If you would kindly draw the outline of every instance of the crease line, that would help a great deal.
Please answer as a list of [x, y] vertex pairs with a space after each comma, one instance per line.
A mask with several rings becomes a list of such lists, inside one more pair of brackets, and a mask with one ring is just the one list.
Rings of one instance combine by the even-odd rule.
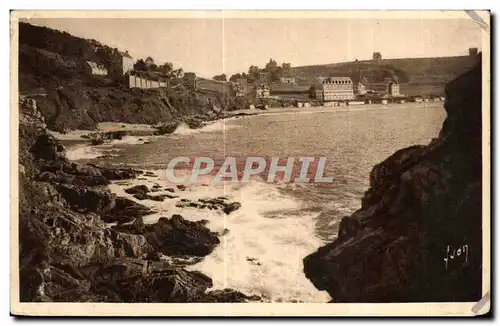
[[465, 10], [465, 13], [480, 26], [483, 30], [489, 34], [490, 34], [489, 24], [486, 23], [476, 12], [477, 11], [469, 10]]

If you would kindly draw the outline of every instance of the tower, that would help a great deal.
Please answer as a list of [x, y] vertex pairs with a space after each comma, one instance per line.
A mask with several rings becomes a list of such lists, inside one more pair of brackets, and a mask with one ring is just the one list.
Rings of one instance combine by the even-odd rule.
[[478, 49], [477, 47], [475, 48], [469, 48], [469, 56], [474, 57], [476, 57], [478, 54]]

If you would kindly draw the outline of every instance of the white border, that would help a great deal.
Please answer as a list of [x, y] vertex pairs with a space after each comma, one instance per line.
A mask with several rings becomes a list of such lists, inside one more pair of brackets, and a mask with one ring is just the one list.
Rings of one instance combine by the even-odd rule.
[[[434, 316], [441, 315], [473, 315], [471, 308], [476, 303], [423, 303], [401, 304], [264, 304], [257, 303], [237, 304], [94, 304], [65, 303], [50, 304], [25, 303], [19, 304], [13, 299], [11, 306], [11, 313], [27, 313], [31, 315], [96, 315], [100, 316], [111, 315], [118, 315], [127, 316], [140, 314], [141, 315], [157, 316], [194, 315], [198, 316], [209, 315], [228, 316], [254, 315], [326, 316], [336, 315], [345, 316], [352, 316], [356, 315], [373, 316], [390, 315], [395, 316], [420, 315]], [[301, 12], [271, 13], [255, 12], [249, 14], [268, 15], [283, 17], [291, 15], [297, 18], [306, 17], [324, 17], [328, 15], [335, 17], [351, 15], [362, 16], [366, 18], [381, 15], [383, 18], [409, 16], [415, 17], [416, 13], [421, 19], [434, 18], [436, 14], [440, 14], [443, 19], [459, 17], [464, 12], [454, 12], [445, 14], [432, 12], [379, 12], [372, 13], [344, 12]], [[17, 116], [17, 100], [12, 101], [11, 132], [11, 169], [11, 189], [13, 197], [17, 192]], [[485, 80], [486, 91], [482, 94], [485, 98], [483, 110], [483, 127], [483, 135], [489, 139], [489, 83]], [[489, 78], [489, 37], [485, 36], [483, 42], [483, 62], [485, 70], [482, 78]], [[230, 17], [241, 17], [250, 13], [219, 11], [201, 13], [202, 18], [208, 15]], [[489, 194], [490, 171], [486, 168], [483, 177], [484, 195]], [[152, 15], [166, 14], [181, 15], [199, 15], [199, 13], [187, 12], [156, 12]], [[17, 80], [13, 74], [11, 93], [13, 99], [17, 98]], [[483, 159], [489, 168], [489, 143], [485, 142], [483, 150], [485, 154]], [[137, 13], [119, 12], [122, 17], [127, 17], [131, 14], [150, 17], [150, 13], [142, 11]], [[90, 13], [92, 17], [110, 17], [105, 15], [116, 13], [94, 11]], [[17, 252], [11, 253], [12, 263], [11, 270], [16, 272], [17, 260]], [[486, 273], [489, 265], [489, 250], [484, 250], [485, 266]], [[483, 293], [490, 289], [489, 276], [483, 281]], [[12, 239], [17, 239], [17, 228], [13, 227], [11, 234], [11, 244], [18, 244]], [[489, 217], [489, 201], [485, 201], [484, 214], [483, 218]], [[489, 232], [485, 232], [486, 236], [483, 240], [484, 247], [489, 249]], [[13, 58], [12, 65], [16, 67], [17, 53], [13, 46], [12, 51]], [[11, 217], [17, 217], [17, 207], [12, 207]], [[17, 273], [11, 273], [11, 282], [17, 280]], [[485, 229], [489, 230], [489, 218], [483, 224]], [[63, 12], [57, 12], [53, 16], [62, 15], [68, 16]], [[489, 24], [489, 17], [483, 17]], [[12, 293], [15, 300], [15, 293]]]

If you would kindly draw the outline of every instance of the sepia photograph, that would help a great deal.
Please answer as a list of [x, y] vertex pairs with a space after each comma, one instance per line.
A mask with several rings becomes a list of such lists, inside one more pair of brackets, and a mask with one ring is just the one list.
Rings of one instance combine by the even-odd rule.
[[471, 316], [490, 312], [490, 15], [489, 11], [213, 11], [11, 11], [11, 314], [38, 316], [188, 316], [235, 315], [239, 316], [432, 315]]

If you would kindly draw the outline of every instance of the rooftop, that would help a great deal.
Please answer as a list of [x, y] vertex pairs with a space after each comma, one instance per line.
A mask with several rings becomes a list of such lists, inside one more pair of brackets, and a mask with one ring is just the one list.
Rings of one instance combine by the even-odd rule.
[[128, 51], [125, 52], [119, 51], [119, 54], [123, 57], [125, 57], [132, 58], [128, 52]]
[[92, 61], [86, 61], [86, 62], [91, 68], [96, 69], [103, 69], [103, 70], [107, 68], [105, 66]]

